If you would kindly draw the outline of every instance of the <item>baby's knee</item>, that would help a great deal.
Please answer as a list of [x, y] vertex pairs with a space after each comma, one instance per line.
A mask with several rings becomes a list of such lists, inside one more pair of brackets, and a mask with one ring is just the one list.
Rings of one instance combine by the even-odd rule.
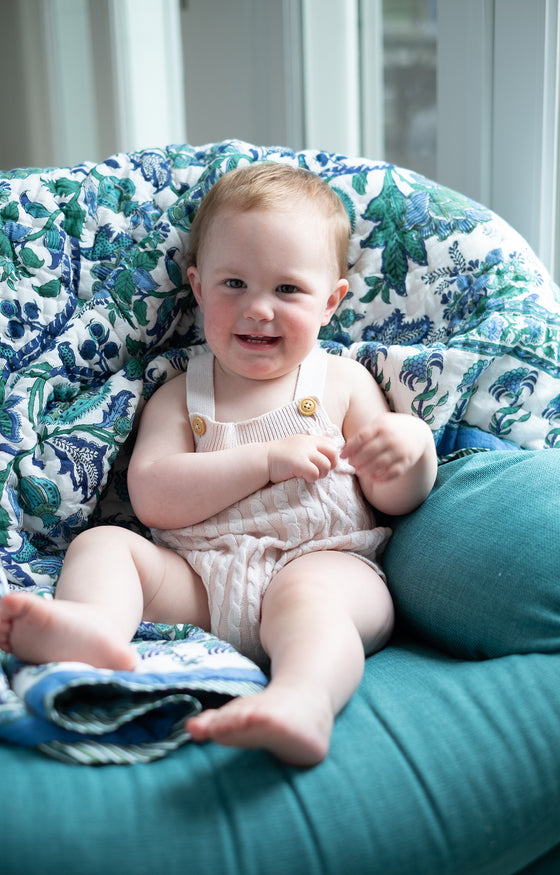
[[126, 543], [127, 530], [117, 526], [98, 526], [89, 528], [84, 530], [75, 537], [69, 546], [67, 554], [74, 554], [88, 550], [104, 550], [111, 549], [114, 545], [118, 543], [122, 544]]

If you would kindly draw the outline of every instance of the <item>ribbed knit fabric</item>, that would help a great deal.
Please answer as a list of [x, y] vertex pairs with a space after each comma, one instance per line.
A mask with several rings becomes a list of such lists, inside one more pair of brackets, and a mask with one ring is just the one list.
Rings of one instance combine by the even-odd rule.
[[[314, 551], [335, 550], [355, 553], [374, 564], [375, 555], [387, 541], [391, 530], [376, 526], [371, 508], [364, 500], [352, 467], [342, 459], [330, 474], [310, 485], [300, 478], [268, 485], [201, 523], [180, 529], [153, 532], [154, 539], [182, 555], [201, 577], [208, 593], [213, 633], [231, 644], [259, 664], [266, 664], [266, 657], [260, 644], [259, 625], [261, 601], [270, 581], [283, 566], [299, 556]], [[187, 396], [191, 422], [197, 418], [203, 421], [202, 434], [195, 435], [196, 452], [206, 452], [254, 442], [274, 440], [296, 434], [327, 434], [341, 450], [344, 441], [341, 431], [331, 421], [321, 405], [327, 365], [327, 354], [317, 347], [301, 365], [294, 400], [287, 405], [245, 422], [218, 422], [214, 419], [213, 358], [212, 353], [204, 353], [190, 360], [187, 373]], [[311, 416], [301, 413], [298, 404], [307, 397], [317, 404]]]

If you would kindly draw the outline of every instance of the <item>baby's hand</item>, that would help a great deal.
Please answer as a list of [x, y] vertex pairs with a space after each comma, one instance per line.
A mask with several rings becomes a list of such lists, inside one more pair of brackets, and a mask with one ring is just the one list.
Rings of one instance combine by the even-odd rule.
[[294, 435], [270, 442], [268, 454], [269, 477], [271, 482], [277, 483], [298, 477], [302, 478], [308, 483], [312, 483], [327, 475], [338, 464], [338, 451], [332, 440], [327, 437], [318, 435]]
[[355, 469], [360, 479], [368, 479], [373, 482], [384, 482], [401, 476], [418, 462], [426, 449], [426, 426], [420, 419], [407, 414], [387, 413], [377, 418], [373, 423], [363, 428], [347, 442], [341, 454]]

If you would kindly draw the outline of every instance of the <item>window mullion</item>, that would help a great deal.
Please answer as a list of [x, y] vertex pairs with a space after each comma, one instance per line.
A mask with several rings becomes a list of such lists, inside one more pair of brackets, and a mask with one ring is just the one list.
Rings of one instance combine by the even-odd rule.
[[360, 122], [358, 13], [358, 0], [303, 0], [303, 63], [305, 132], [306, 146], [357, 155], [361, 151]]
[[491, 196], [491, 148], [493, 101], [494, 0], [446, 0], [438, 4], [437, 106], [437, 176], [439, 181], [468, 195], [481, 202], [489, 204]]
[[519, 230], [549, 269], [553, 270], [555, 240], [558, 145], [558, 57], [559, 49], [557, 0], [536, 0], [531, 4], [518, 0], [496, 0], [496, 40], [495, 44], [492, 178], [491, 206]]

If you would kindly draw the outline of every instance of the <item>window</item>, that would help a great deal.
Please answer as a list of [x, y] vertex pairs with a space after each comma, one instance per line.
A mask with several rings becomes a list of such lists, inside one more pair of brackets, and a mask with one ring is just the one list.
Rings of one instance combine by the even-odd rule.
[[556, 279], [560, 280], [559, 208], [560, 118], [560, 15], [556, 0], [436, 0], [302, 0], [305, 110], [305, 145], [388, 160], [413, 169], [477, 199], [504, 217], [524, 236]]
[[[371, 0], [228, 0], [57, 0], [20, 0], [7, 14], [12, 40], [0, 60], [0, 73], [12, 83], [5, 109], [6, 136], [0, 144], [1, 166], [63, 164], [86, 159], [101, 160], [113, 151], [188, 139], [197, 145], [234, 136], [255, 143], [317, 148], [390, 161], [411, 168], [475, 198], [495, 210], [521, 232], [556, 278], [560, 280], [559, 156], [560, 52], [560, 19], [558, 0]], [[20, 78], [12, 76], [18, 58], [25, 55], [29, 61]]]
[[384, 157], [391, 162], [411, 169], [435, 179], [437, 172], [437, 0], [386, 0], [383, 4], [383, 51]]

